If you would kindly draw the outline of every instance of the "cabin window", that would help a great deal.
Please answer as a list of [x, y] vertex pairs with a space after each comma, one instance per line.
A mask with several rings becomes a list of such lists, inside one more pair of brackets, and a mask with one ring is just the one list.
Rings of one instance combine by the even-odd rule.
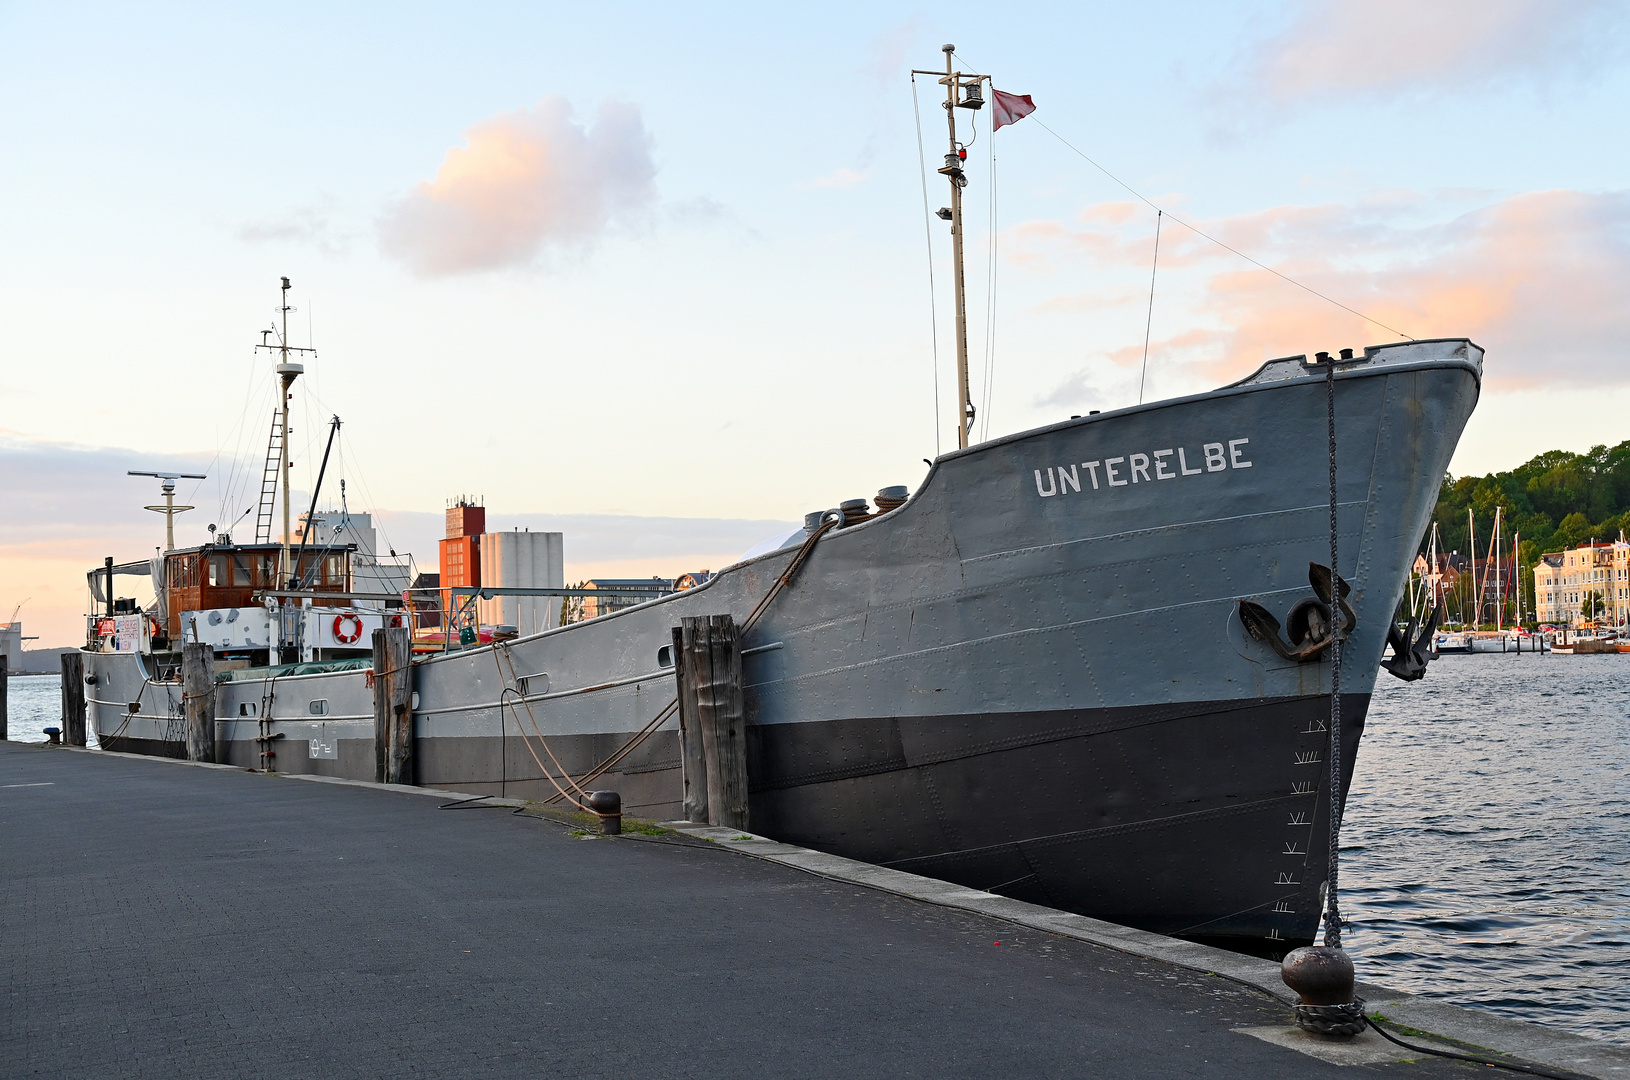
[[256, 557], [258, 565], [258, 579], [256, 584], [265, 587], [277, 587], [277, 556], [273, 554], [263, 554]]
[[322, 716], [327, 715], [329, 710], [329, 704], [327, 699], [316, 699], [309, 702], [308, 711], [311, 715]]
[[256, 717], [257, 706], [254, 703], [248, 702], [243, 702], [239, 704], [238, 713], [239, 717]]
[[345, 583], [345, 556], [341, 554], [333, 554], [325, 557], [323, 566], [324, 584], [343, 587]]
[[209, 585], [213, 587], [221, 587], [227, 585], [229, 580], [228, 560], [226, 555], [214, 555], [209, 558]]
[[171, 588], [192, 588], [200, 584], [201, 573], [200, 556], [194, 554], [170, 558], [168, 565], [168, 575]]
[[249, 557], [242, 554], [235, 554], [231, 556], [232, 578], [231, 584], [236, 587], [247, 587], [253, 584]]

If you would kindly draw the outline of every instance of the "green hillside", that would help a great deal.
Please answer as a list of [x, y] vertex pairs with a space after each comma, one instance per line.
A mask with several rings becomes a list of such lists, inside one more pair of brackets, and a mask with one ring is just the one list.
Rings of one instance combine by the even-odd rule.
[[1440, 529], [1440, 549], [1468, 551], [1467, 508], [1476, 513], [1479, 551], [1486, 545], [1496, 506], [1503, 507], [1507, 539], [1514, 530], [1522, 534], [1525, 560], [1530, 540], [1536, 552], [1561, 550], [1595, 538], [1616, 539], [1622, 528], [1630, 533], [1630, 440], [1613, 447], [1598, 446], [1581, 455], [1559, 450], [1546, 452], [1511, 471], [1482, 476], [1446, 477], [1434, 515]]
[[1613, 447], [1597, 446], [1582, 455], [1560, 450], [1545, 452], [1513, 470], [1482, 476], [1446, 477], [1433, 518], [1439, 525], [1439, 551], [1469, 552], [1467, 507], [1475, 513], [1479, 559], [1485, 556], [1497, 507], [1503, 507], [1503, 533], [1508, 543], [1514, 531], [1521, 534], [1520, 554], [1526, 596], [1532, 598], [1532, 568], [1542, 553], [1561, 550], [1594, 539], [1617, 539], [1622, 531], [1630, 536], [1630, 440]]

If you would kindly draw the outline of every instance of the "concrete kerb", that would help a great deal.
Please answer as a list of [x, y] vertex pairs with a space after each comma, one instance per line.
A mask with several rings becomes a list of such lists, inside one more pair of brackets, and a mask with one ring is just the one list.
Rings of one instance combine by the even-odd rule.
[[[1295, 1000], [1280, 979], [1278, 963], [1015, 900], [975, 889], [791, 845], [746, 832], [679, 821], [659, 823], [677, 834], [712, 842], [722, 848], [820, 876], [987, 917], [1242, 983], [1289, 1004]], [[1361, 982], [1357, 988], [1371, 1013], [1449, 1041], [1537, 1064], [1606, 1080], [1630, 1080], [1630, 1049]], [[468, 792], [305, 774], [272, 773], [268, 776], [459, 801], [477, 798]], [[244, 772], [236, 766], [77, 747], [51, 747], [43, 743], [40, 748], [106, 755], [126, 759]], [[1299, 1044], [1297, 1030], [1287, 1025], [1281, 1037], [1270, 1037], [1271, 1028], [1241, 1031], [1329, 1060], [1337, 1059]], [[487, 795], [486, 805], [520, 808], [531, 805], [528, 801]], [[1367, 1059], [1354, 1054], [1352, 1063]]]
[[[1289, 1004], [1297, 1000], [1281, 980], [1278, 963], [1019, 901], [974, 889], [790, 845], [740, 831], [683, 822], [663, 822], [664, 828], [713, 842], [728, 849], [826, 877], [988, 917], [1239, 982]], [[1533, 1063], [1600, 1078], [1630, 1078], [1630, 1049], [1361, 982], [1357, 987], [1370, 1012], [1444, 1040]], [[1339, 1064], [1395, 1059], [1406, 1052], [1367, 1031], [1365, 1046], [1349, 1054], [1338, 1053], [1287, 1024], [1284, 1029], [1241, 1029], [1245, 1033]]]

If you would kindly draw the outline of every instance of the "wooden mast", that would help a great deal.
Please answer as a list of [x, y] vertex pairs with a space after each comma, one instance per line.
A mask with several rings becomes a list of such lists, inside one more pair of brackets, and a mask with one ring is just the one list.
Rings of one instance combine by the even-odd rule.
[[984, 104], [982, 85], [989, 77], [955, 70], [953, 43], [941, 46], [946, 58], [944, 72], [915, 69], [913, 74], [938, 75], [946, 90], [945, 108], [948, 128], [948, 147], [944, 166], [937, 171], [948, 178], [951, 188], [951, 206], [939, 211], [939, 216], [950, 220], [953, 252], [953, 282], [956, 312], [955, 331], [957, 350], [958, 416], [958, 448], [967, 448], [976, 410], [971, 401], [966, 310], [962, 205], [962, 190], [968, 183], [963, 166], [967, 152], [957, 137], [955, 109], [979, 110]]

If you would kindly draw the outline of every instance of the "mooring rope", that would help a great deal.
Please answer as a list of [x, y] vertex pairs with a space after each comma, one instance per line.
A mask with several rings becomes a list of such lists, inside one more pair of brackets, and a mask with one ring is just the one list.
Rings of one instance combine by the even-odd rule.
[[1343, 640], [1348, 629], [1341, 605], [1341, 580], [1338, 570], [1338, 508], [1335, 406], [1335, 380], [1336, 356], [1327, 354], [1326, 365], [1329, 508], [1331, 662], [1329, 757], [1329, 843], [1324, 945], [1341, 949], [1341, 920], [1338, 901], [1339, 857], [1339, 835], [1341, 820], [1341, 765], [1342, 743], [1340, 700], [1340, 682]]
[[[740, 627], [739, 633], [743, 637], [764, 614], [777, 596], [786, 588], [807, 559], [819, 539], [838, 524], [839, 519], [833, 518], [825, 522], [808, 537]], [[647, 739], [671, 716], [678, 710], [679, 704], [677, 695], [664, 706], [654, 719], [633, 735], [616, 751], [597, 765], [582, 777], [582, 783], [590, 782], [611, 769]], [[546, 800], [546, 804], [570, 797], [563, 792]], [[538, 737], [543, 742], [541, 730]], [[577, 787], [578, 781], [571, 781]]]

